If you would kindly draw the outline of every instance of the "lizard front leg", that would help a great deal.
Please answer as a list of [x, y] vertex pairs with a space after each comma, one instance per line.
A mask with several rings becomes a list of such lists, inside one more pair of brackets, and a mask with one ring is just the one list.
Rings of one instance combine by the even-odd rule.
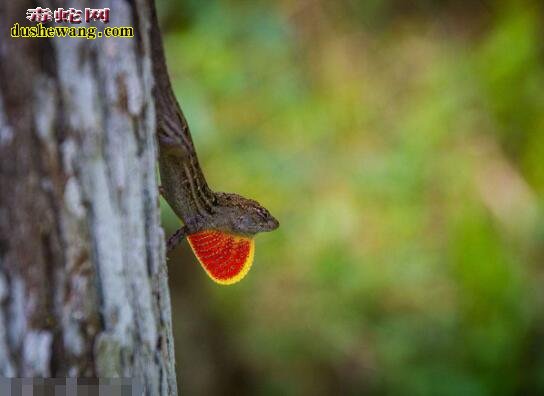
[[173, 235], [169, 237], [166, 246], [167, 244], [167, 252], [171, 251], [180, 244], [183, 239], [190, 233], [189, 229], [190, 228], [185, 225], [176, 231]]
[[[189, 234], [189, 229], [187, 226], [183, 226], [168, 238], [166, 246], [167, 246], [167, 252], [171, 251], [180, 244], [183, 239]], [[160, 186], [158, 186], [159, 190], [159, 194], [163, 196], [163, 198], [165, 194], [165, 190], [164, 187]]]

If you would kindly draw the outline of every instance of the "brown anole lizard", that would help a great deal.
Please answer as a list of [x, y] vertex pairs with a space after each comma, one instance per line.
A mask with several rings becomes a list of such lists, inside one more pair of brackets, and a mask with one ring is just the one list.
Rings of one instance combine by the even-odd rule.
[[161, 180], [161, 193], [176, 215], [183, 221], [184, 225], [167, 241], [167, 250], [171, 250], [185, 237], [205, 270], [214, 281], [223, 284], [232, 284], [244, 277], [252, 264], [254, 251], [254, 235], [260, 232], [275, 230], [280, 224], [268, 210], [255, 201], [232, 193], [214, 192], [209, 188], [199, 163], [187, 122], [175, 97], [169, 78], [154, 2], [150, 1], [152, 10], [151, 37], [153, 72], [155, 83], [153, 92], [155, 104], [157, 136], [159, 148], [159, 168]]

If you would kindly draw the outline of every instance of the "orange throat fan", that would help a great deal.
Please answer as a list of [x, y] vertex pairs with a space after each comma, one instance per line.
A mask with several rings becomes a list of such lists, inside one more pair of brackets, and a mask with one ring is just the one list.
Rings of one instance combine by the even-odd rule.
[[248, 272], [253, 262], [254, 254], [254, 239], [252, 238], [215, 230], [205, 230], [187, 236], [187, 239], [193, 251], [207, 274], [217, 283], [227, 285], [235, 283], [241, 280]]

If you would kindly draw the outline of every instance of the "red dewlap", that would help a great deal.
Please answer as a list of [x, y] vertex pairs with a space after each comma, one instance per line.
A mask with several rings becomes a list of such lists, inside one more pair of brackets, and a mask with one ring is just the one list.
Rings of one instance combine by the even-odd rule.
[[252, 263], [253, 257], [253, 239], [215, 230], [206, 230], [187, 236], [188, 240], [193, 250], [199, 261], [211, 278], [218, 283], [229, 284], [236, 282], [243, 278], [248, 271]]

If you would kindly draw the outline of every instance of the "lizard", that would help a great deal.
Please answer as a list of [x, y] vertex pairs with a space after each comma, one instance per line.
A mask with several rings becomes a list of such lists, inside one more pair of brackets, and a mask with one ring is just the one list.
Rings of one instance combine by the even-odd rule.
[[228, 285], [238, 282], [247, 274], [253, 262], [255, 246], [254, 237], [257, 233], [275, 230], [279, 227], [279, 222], [268, 210], [256, 201], [234, 193], [215, 192], [208, 185], [198, 159], [187, 121], [175, 96], [170, 80], [166, 64], [164, 50], [154, 1], [150, 1], [152, 22], [150, 27], [152, 64], [154, 83], [153, 93], [155, 108], [156, 132], [158, 144], [158, 160], [161, 183], [160, 192], [175, 214], [182, 220], [184, 225], [167, 240], [167, 251], [172, 251], [185, 237], [202, 267], [211, 279], [219, 284]]

